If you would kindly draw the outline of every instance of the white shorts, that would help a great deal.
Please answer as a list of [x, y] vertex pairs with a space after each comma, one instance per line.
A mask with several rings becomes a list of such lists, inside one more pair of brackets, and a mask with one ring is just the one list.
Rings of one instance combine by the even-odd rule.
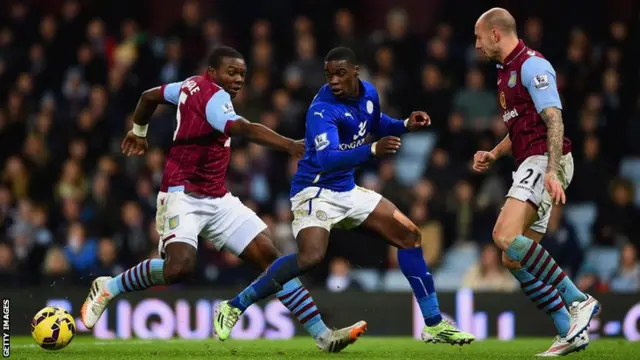
[[198, 197], [180, 192], [159, 192], [157, 199], [156, 229], [160, 237], [158, 252], [162, 256], [167, 245], [174, 242], [183, 242], [189, 244], [197, 249], [199, 237], [214, 244], [216, 250], [224, 249], [236, 255], [240, 255], [253, 239], [260, 233], [267, 228], [266, 224], [250, 209], [243, 204], [238, 198], [228, 193], [221, 198], [203, 197]]
[[329, 231], [334, 227], [342, 229], [350, 229], [359, 226], [373, 211], [383, 197], [374, 191], [357, 186], [348, 192], [337, 192], [316, 187], [307, 187], [291, 198], [293, 217], [292, 227], [293, 233], [296, 237], [302, 229], [310, 227], [322, 227]]
[[[548, 160], [548, 156], [544, 155], [536, 155], [526, 159], [513, 174], [513, 183], [507, 195], [518, 200], [532, 202], [538, 209], [538, 219], [532, 224], [531, 229], [539, 233], [545, 234], [548, 225], [553, 203], [549, 194], [544, 185], [544, 174], [545, 176]], [[560, 160], [558, 172], [558, 177], [565, 191], [570, 183], [574, 174], [574, 163], [571, 153], [562, 156]]]

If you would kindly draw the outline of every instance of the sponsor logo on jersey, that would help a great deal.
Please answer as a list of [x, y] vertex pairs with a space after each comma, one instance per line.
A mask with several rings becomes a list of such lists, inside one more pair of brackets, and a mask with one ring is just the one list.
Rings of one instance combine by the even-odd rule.
[[364, 144], [366, 139], [365, 139], [367, 132], [367, 125], [368, 121], [366, 120], [361, 122], [358, 126], [358, 132], [353, 135], [353, 141], [347, 144], [342, 143], [338, 146], [340, 150], [345, 150], [354, 149]]
[[514, 118], [518, 117], [519, 115], [516, 109], [512, 109], [504, 112], [502, 118], [503, 116], [503, 122], [507, 122]]
[[517, 71], [511, 71], [509, 80], [508, 81], [508, 85], [511, 89], [512, 88], [516, 85], [517, 81]]

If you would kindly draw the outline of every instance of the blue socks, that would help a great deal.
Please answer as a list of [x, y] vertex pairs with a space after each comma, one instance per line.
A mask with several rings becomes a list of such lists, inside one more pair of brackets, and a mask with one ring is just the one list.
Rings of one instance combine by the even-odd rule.
[[163, 274], [164, 260], [160, 259], [149, 259], [151, 260], [146, 260], [117, 276], [109, 280], [106, 285], [108, 290], [114, 297], [122, 293], [144, 290], [155, 285], [162, 285], [165, 283]]
[[296, 254], [292, 254], [279, 258], [270, 265], [268, 269], [249, 286], [242, 291], [234, 298], [230, 300], [229, 304], [244, 312], [250, 305], [271, 295], [283, 289], [283, 284], [299, 276], [302, 272], [298, 266]]
[[322, 320], [320, 313], [313, 299], [308, 291], [296, 277], [303, 274], [297, 263], [297, 258], [295, 254], [291, 254], [279, 258], [257, 279], [234, 298], [229, 301], [230, 305], [235, 307], [244, 312], [247, 308], [256, 302], [265, 298], [275, 293], [279, 299], [299, 321], [304, 328], [308, 331], [310, 335], [316, 339], [325, 332], [329, 330]]
[[506, 253], [509, 257], [520, 262], [522, 268], [531, 274], [535, 279], [540, 280], [543, 284], [548, 285], [558, 290], [562, 298], [566, 304], [571, 304], [576, 301], [585, 301], [588, 297], [578, 289], [573, 282], [569, 279], [561, 268], [556, 263], [548, 252], [541, 246], [532, 240], [524, 236], [517, 236], [506, 251]]
[[560, 336], [565, 337], [568, 332], [570, 324], [570, 316], [566, 307], [557, 290], [553, 286], [546, 285], [532, 275], [524, 269], [510, 269], [511, 272], [520, 283], [523, 291], [528, 298], [541, 310], [547, 312], [551, 317], [557, 329]]
[[442, 319], [440, 312], [438, 300], [434, 285], [433, 278], [424, 259], [421, 246], [409, 249], [399, 249], [397, 253], [398, 257], [398, 262], [401, 270], [409, 282], [420, 307], [426, 326], [434, 326], [440, 323]]

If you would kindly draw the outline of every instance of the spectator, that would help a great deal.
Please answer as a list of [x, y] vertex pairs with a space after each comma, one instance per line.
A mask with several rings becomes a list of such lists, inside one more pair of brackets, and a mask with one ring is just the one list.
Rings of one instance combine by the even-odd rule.
[[621, 265], [611, 281], [611, 290], [615, 292], [626, 293], [637, 293], [640, 289], [640, 262], [637, 255], [637, 248], [631, 244], [626, 244], [621, 251]]
[[616, 179], [611, 183], [610, 190], [610, 198], [600, 211], [594, 224], [593, 230], [595, 234], [595, 240], [599, 245], [612, 246], [620, 246], [628, 242], [637, 243], [640, 239], [640, 235], [638, 232], [637, 222], [640, 217], [640, 213], [633, 203], [634, 195], [634, 190], [633, 185], [628, 179]]
[[518, 287], [518, 283], [505, 268], [501, 264], [500, 252], [496, 246], [492, 244], [488, 244], [484, 246], [480, 255], [480, 260], [469, 269], [464, 276], [462, 284], [466, 287], [480, 291], [507, 292], [515, 291]]
[[327, 289], [332, 292], [342, 292], [350, 289], [353, 290], [361, 290], [361, 286], [350, 276], [351, 268], [347, 260], [343, 258], [336, 258], [331, 261], [329, 267], [329, 275], [327, 279]]

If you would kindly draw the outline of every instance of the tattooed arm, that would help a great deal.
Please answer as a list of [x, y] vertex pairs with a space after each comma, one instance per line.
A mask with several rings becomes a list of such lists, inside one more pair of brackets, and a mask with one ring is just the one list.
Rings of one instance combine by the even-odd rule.
[[560, 109], [555, 107], [547, 107], [540, 114], [547, 127], [548, 164], [545, 172], [557, 174], [560, 159], [563, 154], [564, 125], [563, 124], [562, 114]]
[[561, 111], [562, 106], [556, 83], [555, 71], [549, 62], [541, 57], [532, 56], [523, 63], [521, 70], [521, 77], [523, 85], [527, 89], [536, 108], [547, 127], [547, 141], [548, 163], [544, 180], [545, 186], [555, 204], [565, 203], [566, 199], [563, 186], [558, 177], [559, 163], [562, 156], [564, 133], [564, 128]]

